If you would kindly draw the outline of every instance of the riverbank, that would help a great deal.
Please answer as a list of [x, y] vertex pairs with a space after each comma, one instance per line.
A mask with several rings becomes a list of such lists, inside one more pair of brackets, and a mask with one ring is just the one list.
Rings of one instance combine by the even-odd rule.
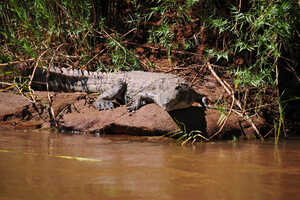
[[[233, 1], [218, 2], [192, 1], [108, 1], [104, 3], [93, 1], [79, 1], [75, 7], [71, 1], [42, 1], [31, 0], [24, 3], [6, 0], [0, 10], [4, 17], [0, 18], [2, 34], [0, 45], [0, 91], [11, 92], [24, 95], [28, 92], [32, 92], [32, 75], [37, 67], [54, 67], [105, 72], [128, 71], [143, 71], [172, 73], [184, 78], [195, 91], [206, 94], [218, 110], [204, 110], [196, 105], [188, 110], [171, 113], [166, 113], [154, 105], [148, 105], [130, 116], [123, 106], [111, 111], [98, 112], [93, 107], [94, 96], [56, 93], [53, 97], [37, 92], [29, 95], [30, 101], [25, 103], [20, 100], [15, 103], [16, 96], [2, 100], [3, 113], [1, 124], [12, 128], [44, 128], [55, 127], [61, 130], [75, 132], [117, 133], [155, 135], [173, 132], [184, 141], [205, 140], [228, 137], [233, 140], [240, 135], [248, 137], [253, 136], [262, 139], [269, 136], [275, 137], [277, 142], [280, 137], [288, 137], [299, 130], [300, 101], [299, 54], [299, 3], [294, 1], [255, 1], [251, 2]], [[19, 112], [10, 112], [15, 109]]]
[[[35, 104], [23, 96], [5, 92], [0, 92], [0, 125], [2, 128], [25, 129], [48, 129], [54, 126], [61, 132], [82, 133], [86, 132], [100, 134], [121, 134], [154, 136], [183, 131], [189, 132], [193, 130], [198, 130], [203, 137], [209, 139], [213, 139], [230, 135], [246, 137], [254, 137], [256, 134], [252, 127], [237, 116], [233, 114], [228, 118], [225, 125], [221, 128], [218, 124], [221, 115], [218, 110], [210, 109], [206, 110], [197, 105], [187, 109], [173, 111], [168, 113], [155, 104], [146, 105], [134, 113], [129, 113], [124, 105], [112, 110], [102, 111], [98, 111], [95, 107], [93, 103], [96, 97], [95, 95], [87, 95], [84, 93], [60, 93], [37, 91], [33, 94], [38, 98]], [[252, 118], [259, 130], [263, 130], [266, 125], [262, 118]], [[182, 124], [184, 124], [186, 130], [183, 130]], [[49, 100], [50, 95], [51, 103]]]

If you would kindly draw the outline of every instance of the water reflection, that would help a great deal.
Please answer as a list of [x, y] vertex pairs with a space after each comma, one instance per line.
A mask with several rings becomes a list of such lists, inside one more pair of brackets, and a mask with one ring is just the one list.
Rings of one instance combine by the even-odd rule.
[[[7, 131], [0, 131], [0, 150], [8, 150], [0, 152], [0, 199], [140, 199], [240, 199], [296, 199], [300, 182], [300, 149], [299, 142], [289, 142], [276, 146], [272, 144], [238, 143], [227, 143], [204, 144], [194, 147], [180, 147], [174, 144], [165, 144], [156, 142], [138, 141], [133, 141], [129, 138], [113, 137], [69, 136], [50, 133], [27, 133]], [[54, 157], [58, 155], [63, 155], [97, 159], [101, 162], [83, 161], [73, 160]]]

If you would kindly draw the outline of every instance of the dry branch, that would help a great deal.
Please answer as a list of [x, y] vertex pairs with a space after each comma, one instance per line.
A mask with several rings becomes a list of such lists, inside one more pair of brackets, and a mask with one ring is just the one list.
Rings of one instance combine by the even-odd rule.
[[264, 139], [257, 128], [252, 120], [246, 112], [243, 112], [242, 106], [239, 100], [235, 98], [234, 94], [232, 90], [233, 89], [229, 89], [229, 85], [226, 81], [222, 81], [220, 78], [213, 69], [210, 63], [208, 61], [207, 65], [212, 74], [216, 79], [222, 86], [229, 95], [231, 95], [232, 98], [235, 103], [239, 108], [242, 112], [243, 113], [237, 113], [240, 117], [244, 118], [252, 127], [255, 131], [256, 133], [263, 142], [264, 140]]
[[32, 58], [30, 59], [18, 61], [16, 61], [5, 63], [0, 63], [0, 67], [12, 65], [14, 65], [27, 62], [32, 61], [34, 61], [34, 58]]

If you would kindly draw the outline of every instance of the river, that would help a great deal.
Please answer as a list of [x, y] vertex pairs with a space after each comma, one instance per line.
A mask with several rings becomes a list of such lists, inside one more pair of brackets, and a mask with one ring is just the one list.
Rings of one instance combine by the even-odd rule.
[[120, 199], [124, 200], [145, 199], [179, 200], [184, 199], [234, 200], [299, 199], [300, 177], [300, 141], [294, 140], [283, 142], [277, 145], [271, 143], [249, 142], [222, 142], [202, 144], [194, 146], [189, 145], [182, 147], [171, 142], [160, 142], [149, 139], [139, 139], [127, 136], [105, 136], [95, 137], [91, 135], [68, 135], [46, 132], [6, 131], [1, 129], [0, 134], [0, 200], [81, 199]]

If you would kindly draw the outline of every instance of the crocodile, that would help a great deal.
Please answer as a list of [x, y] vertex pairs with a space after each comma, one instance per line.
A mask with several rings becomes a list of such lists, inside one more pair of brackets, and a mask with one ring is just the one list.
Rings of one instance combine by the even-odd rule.
[[94, 72], [83, 70], [71, 69], [55, 67], [50, 67], [47, 69], [39, 68], [38, 67], [33, 79], [33, 83], [38, 84], [48, 84], [48, 89], [54, 91], [60, 91], [73, 92], [77, 91], [91, 93], [100, 93], [95, 103], [95, 105], [99, 111], [103, 110], [107, 110], [115, 108], [114, 100], [115, 100], [121, 104], [125, 104], [130, 112], [137, 110], [144, 105], [150, 103], [155, 103], [167, 111], [171, 111], [191, 107], [194, 102], [198, 102], [204, 107], [208, 107], [206, 101], [207, 100], [206, 96], [198, 93], [188, 85], [186, 80], [176, 75], [158, 72], [131, 71], [109, 72], [111, 73], [99, 72]]

